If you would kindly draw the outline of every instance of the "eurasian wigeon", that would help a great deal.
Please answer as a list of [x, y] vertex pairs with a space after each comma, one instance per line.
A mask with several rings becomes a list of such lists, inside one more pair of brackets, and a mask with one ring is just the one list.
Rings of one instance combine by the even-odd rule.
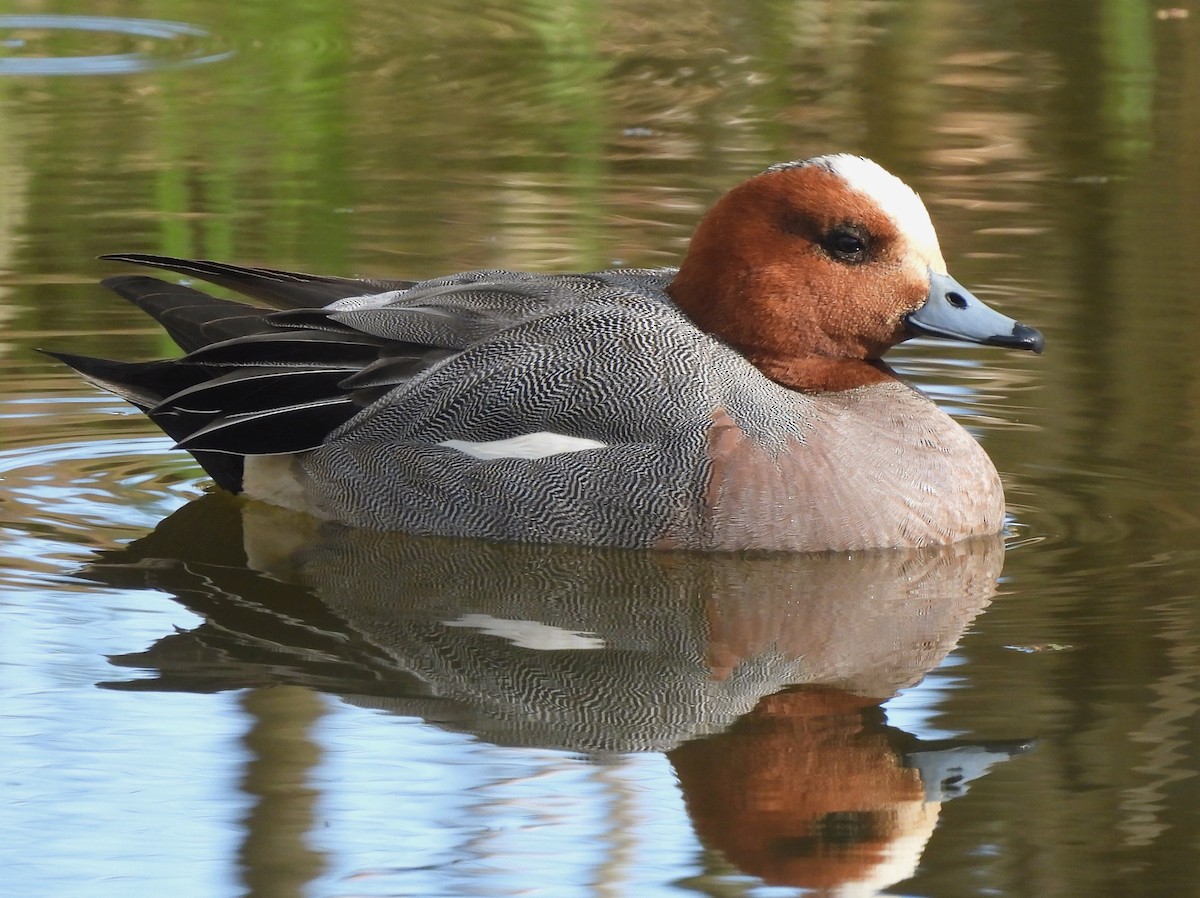
[[130, 274], [103, 283], [153, 316], [188, 354], [179, 359], [132, 363], [55, 353], [87, 379], [140, 407], [226, 490], [355, 526], [509, 540], [625, 547], [815, 551], [942, 544], [1002, 530], [1005, 500], [997, 470], [975, 439], [924, 395], [898, 378], [880, 359], [889, 348], [917, 334], [1039, 352], [1041, 333], [991, 310], [949, 276], [926, 207], [908, 186], [868, 159], [841, 154], [776, 165], [729, 191], [703, 218], [679, 269], [623, 269], [559, 276], [485, 269], [421, 282], [347, 279], [136, 254], [107, 256], [206, 280], [266, 303], [280, 312], [218, 299], [180, 284]]

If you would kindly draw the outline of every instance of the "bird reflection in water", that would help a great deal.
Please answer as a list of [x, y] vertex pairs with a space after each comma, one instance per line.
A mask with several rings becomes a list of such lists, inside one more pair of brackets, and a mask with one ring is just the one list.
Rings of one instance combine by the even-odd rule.
[[1028, 740], [925, 742], [886, 723], [881, 704], [937, 666], [991, 599], [1003, 560], [1003, 541], [993, 537], [945, 547], [818, 555], [637, 552], [445, 539], [360, 531], [213, 493], [184, 507], [144, 539], [100, 557], [83, 575], [109, 584], [163, 588], [205, 621], [192, 630], [166, 634], [146, 651], [112, 658], [116, 665], [151, 670], [153, 677], [104, 684], [110, 688], [202, 692], [291, 683], [337, 696], [346, 702], [411, 716], [500, 745], [561, 749], [597, 758], [630, 752], [665, 752], [675, 770], [698, 838], [742, 871], [768, 882], [829, 890], [886, 886], [913, 874], [942, 806], [995, 763], [1029, 748]]

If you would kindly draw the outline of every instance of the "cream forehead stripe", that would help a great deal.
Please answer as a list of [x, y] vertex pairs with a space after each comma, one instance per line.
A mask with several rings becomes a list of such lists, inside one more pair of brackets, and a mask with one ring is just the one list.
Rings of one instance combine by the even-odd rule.
[[895, 222], [899, 230], [908, 237], [914, 248], [921, 253], [938, 273], [945, 273], [945, 267], [936, 233], [926, 207], [914, 190], [898, 178], [871, 160], [850, 154], [831, 154], [796, 163], [785, 163], [771, 167], [767, 171], [812, 165], [820, 166], [841, 177], [850, 189], [870, 198], [879, 208]]

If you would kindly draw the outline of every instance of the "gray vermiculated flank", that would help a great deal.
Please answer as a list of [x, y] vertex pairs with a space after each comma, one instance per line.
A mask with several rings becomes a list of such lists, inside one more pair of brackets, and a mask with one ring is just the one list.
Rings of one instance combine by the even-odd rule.
[[[722, 407], [764, 449], [781, 449], [788, 439], [803, 440], [804, 421], [812, 416], [811, 399], [772, 384], [731, 349], [703, 334], [675, 308], [664, 291], [675, 271], [615, 270], [587, 276], [548, 276], [484, 270], [426, 282], [381, 304], [382, 297], [344, 300], [333, 307], [336, 321], [399, 341], [415, 337], [405, 306], [441, 306], [450, 317], [465, 309], [509, 318], [497, 331], [390, 392], [334, 432], [323, 446], [296, 458], [308, 493], [326, 513], [354, 525], [541, 542], [584, 542], [620, 546], [646, 546], [674, 533], [703, 541], [702, 497], [709, 473], [706, 438], [715, 410]], [[435, 444], [448, 440], [492, 441], [544, 430], [604, 442], [608, 447], [535, 459], [507, 458], [484, 461]], [[527, 302], [495, 287], [535, 288]], [[417, 340], [445, 339], [422, 325]]]

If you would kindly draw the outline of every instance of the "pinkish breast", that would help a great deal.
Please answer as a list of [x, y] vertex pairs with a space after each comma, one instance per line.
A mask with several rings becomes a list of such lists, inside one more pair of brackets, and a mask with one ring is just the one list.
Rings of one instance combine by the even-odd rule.
[[710, 474], [705, 494], [706, 523], [705, 548], [718, 550], [759, 549], [816, 551], [946, 544], [973, 536], [999, 533], [1004, 521], [1004, 496], [997, 470], [979, 444], [961, 426], [918, 392], [899, 382], [811, 396], [811, 415], [800, 422], [799, 436], [787, 439], [779, 449], [767, 449], [724, 409], [717, 410], [709, 432]]

